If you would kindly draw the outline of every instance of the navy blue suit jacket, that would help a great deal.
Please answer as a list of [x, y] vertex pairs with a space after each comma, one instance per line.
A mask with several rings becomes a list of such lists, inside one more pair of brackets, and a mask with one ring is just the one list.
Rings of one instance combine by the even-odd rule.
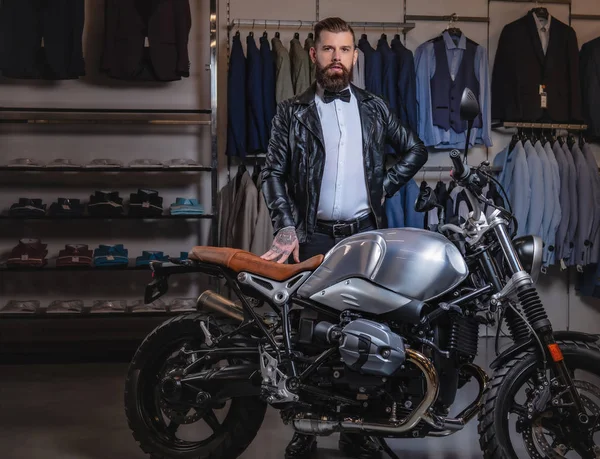
[[245, 157], [247, 152], [246, 147], [246, 58], [242, 46], [240, 36], [238, 31], [233, 37], [230, 57], [228, 79], [227, 108], [228, 112], [227, 141], [226, 154], [230, 156]]
[[391, 47], [398, 57], [398, 89], [397, 93], [398, 99], [398, 114], [403, 125], [409, 127], [414, 132], [418, 132], [417, 108], [416, 85], [416, 73], [413, 53], [403, 45], [400, 39], [395, 37], [391, 43]]
[[264, 110], [264, 117], [266, 129], [266, 139], [267, 145], [270, 135], [272, 121], [275, 115], [276, 108], [275, 87], [275, 66], [274, 59], [266, 32], [260, 39], [260, 52], [262, 60], [263, 75], [262, 82], [262, 86]]
[[253, 34], [247, 36], [247, 60], [246, 93], [247, 127], [247, 149], [248, 153], [256, 153], [265, 152], [267, 147], [267, 127], [265, 120], [263, 93], [263, 68], [261, 54], [256, 44]]
[[373, 49], [366, 37], [364, 34], [359, 41], [358, 47], [363, 51], [365, 58], [365, 89], [370, 92], [378, 96], [383, 96], [382, 79], [382, 58], [381, 53]]

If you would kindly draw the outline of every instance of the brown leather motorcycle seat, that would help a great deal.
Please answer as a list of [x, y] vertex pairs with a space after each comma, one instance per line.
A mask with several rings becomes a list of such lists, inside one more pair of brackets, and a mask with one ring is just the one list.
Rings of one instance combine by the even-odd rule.
[[196, 246], [189, 253], [189, 259], [201, 262], [219, 265], [223, 266], [237, 273], [242, 272], [246, 272], [262, 276], [277, 281], [284, 281], [304, 271], [313, 271], [320, 266], [324, 258], [324, 255], [317, 255], [301, 263], [293, 264], [282, 264], [272, 261], [267, 261], [252, 253], [237, 249], [206, 246]]

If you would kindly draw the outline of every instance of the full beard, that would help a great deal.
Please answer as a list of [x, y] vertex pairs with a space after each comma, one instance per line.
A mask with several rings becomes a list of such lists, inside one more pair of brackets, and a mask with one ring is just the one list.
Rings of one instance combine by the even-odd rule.
[[[334, 92], [338, 92], [348, 87], [352, 78], [352, 69], [348, 70], [343, 64], [339, 63], [333, 64], [323, 67], [316, 63], [315, 74], [317, 83], [326, 90]], [[342, 73], [329, 73], [328, 71], [335, 66], [341, 67]]]

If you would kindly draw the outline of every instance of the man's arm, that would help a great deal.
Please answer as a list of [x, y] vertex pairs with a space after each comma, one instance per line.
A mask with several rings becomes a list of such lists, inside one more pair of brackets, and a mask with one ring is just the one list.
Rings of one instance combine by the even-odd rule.
[[262, 189], [271, 218], [275, 237], [271, 249], [261, 257], [283, 263], [293, 253], [295, 261], [299, 262], [298, 255], [298, 241], [295, 230], [295, 225], [286, 189], [286, 180], [289, 164], [289, 146], [288, 142], [290, 125], [289, 114], [289, 101], [284, 101], [278, 105], [276, 114], [273, 120], [270, 140], [266, 157], [266, 164], [262, 171]]
[[426, 162], [428, 157], [428, 152], [421, 139], [409, 129], [402, 126], [397, 116], [386, 105], [384, 111], [385, 121], [387, 125], [387, 141], [394, 147], [398, 157], [397, 163], [389, 169], [383, 183], [385, 197], [391, 197], [415, 175]]

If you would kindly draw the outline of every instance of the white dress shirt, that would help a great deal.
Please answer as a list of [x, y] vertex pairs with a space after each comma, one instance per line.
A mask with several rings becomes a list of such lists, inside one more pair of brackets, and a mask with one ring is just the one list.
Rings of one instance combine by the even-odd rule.
[[550, 36], [550, 32], [551, 20], [552, 18], [549, 14], [547, 20], [539, 17], [535, 14], [533, 14], [536, 24], [538, 31], [539, 36], [544, 54], [545, 55], [547, 51]]
[[323, 99], [324, 90], [317, 84], [317, 92], [315, 96], [316, 107], [320, 118], [325, 146], [325, 163], [317, 214], [318, 220], [333, 221], [345, 221], [357, 218], [368, 214], [370, 209], [364, 166], [362, 139], [362, 129], [360, 115], [357, 101], [351, 89], [351, 99], [349, 103], [337, 99], [327, 104]]

